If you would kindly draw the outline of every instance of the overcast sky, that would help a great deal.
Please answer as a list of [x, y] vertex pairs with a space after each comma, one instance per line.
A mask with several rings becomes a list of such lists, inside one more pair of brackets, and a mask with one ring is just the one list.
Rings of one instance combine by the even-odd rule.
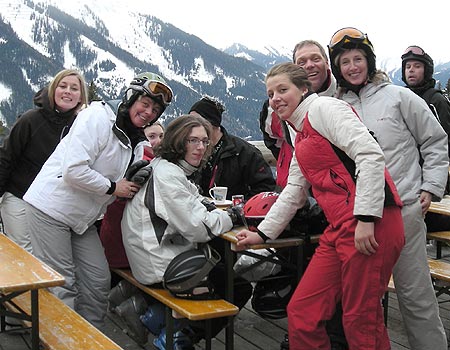
[[385, 0], [370, 1], [326, 0], [319, 1], [261, 0], [257, 1], [245, 0], [172, 0], [166, 1], [128, 0], [127, 5], [135, 10], [140, 10], [172, 24], [186, 32], [196, 35], [206, 42], [218, 48], [223, 48], [237, 42], [252, 48], [259, 48], [269, 44], [276, 47], [282, 46], [292, 49], [297, 42], [306, 39], [314, 39], [326, 46], [335, 31], [345, 26], [353, 26], [367, 33], [375, 48], [378, 58], [400, 57], [406, 47], [412, 44], [422, 46], [432, 57], [435, 61], [450, 60], [450, 1], [438, 0], [423, 1]]

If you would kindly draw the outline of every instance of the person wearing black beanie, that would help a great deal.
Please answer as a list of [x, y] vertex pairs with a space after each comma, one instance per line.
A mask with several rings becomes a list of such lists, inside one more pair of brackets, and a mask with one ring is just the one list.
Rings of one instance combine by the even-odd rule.
[[218, 101], [216, 101], [208, 97], [204, 97], [194, 104], [191, 108], [189, 112], [196, 112], [209, 121], [213, 126], [218, 127], [221, 125], [222, 119], [222, 114], [224, 111], [224, 106]]
[[213, 152], [204, 168], [193, 174], [192, 179], [198, 185], [203, 195], [208, 195], [209, 189], [215, 186], [228, 186], [227, 199], [231, 199], [232, 195], [244, 195], [245, 199], [251, 198], [252, 196], [261, 192], [270, 191], [275, 188], [275, 182], [269, 165], [264, 159], [262, 154], [257, 148], [246, 141], [234, 135], [230, 135], [222, 125], [222, 116], [225, 111], [225, 106], [218, 100], [208, 96], [204, 96], [198, 101], [194, 103], [190, 109], [190, 114], [201, 116], [209, 121], [213, 127], [213, 131], [211, 135], [211, 142], [214, 147]]

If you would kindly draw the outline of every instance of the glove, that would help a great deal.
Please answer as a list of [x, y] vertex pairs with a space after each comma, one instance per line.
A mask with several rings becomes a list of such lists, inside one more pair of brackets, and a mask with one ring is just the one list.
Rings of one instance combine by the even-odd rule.
[[139, 170], [143, 168], [149, 164], [149, 161], [147, 160], [139, 160], [131, 164], [131, 165], [126, 172], [125, 177], [128, 181], [133, 181], [132, 179]]
[[246, 222], [242, 206], [234, 206], [226, 210], [231, 219], [234, 226], [246, 226]]
[[142, 186], [146, 183], [149, 178], [151, 173], [151, 169], [147, 168], [143, 168], [139, 170], [131, 177], [131, 179], [129, 180], [140, 186]]
[[131, 181], [140, 186], [142, 186], [146, 183], [150, 176], [151, 172], [151, 168], [143, 168], [150, 163], [146, 160], [140, 160], [140, 161], [133, 163], [127, 171], [126, 174], [126, 180]]
[[204, 198], [201, 202], [206, 208], [208, 212], [210, 212], [216, 209], [217, 209], [217, 208], [214, 203], [210, 201], [206, 198]]

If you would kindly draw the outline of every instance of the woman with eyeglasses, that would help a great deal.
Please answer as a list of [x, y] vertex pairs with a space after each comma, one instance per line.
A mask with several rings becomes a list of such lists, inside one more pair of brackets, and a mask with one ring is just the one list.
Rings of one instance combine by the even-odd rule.
[[403, 203], [402, 214], [405, 230], [405, 245], [393, 271], [393, 275], [400, 308], [411, 348], [416, 350], [447, 349], [446, 335], [439, 314], [439, 310], [428, 267], [426, 245], [426, 229], [424, 218], [432, 199], [440, 200], [443, 195], [448, 173], [447, 135], [423, 99], [408, 89], [391, 84], [386, 74], [376, 69], [376, 61], [373, 47], [366, 34], [355, 28], [347, 27], [339, 30], [333, 35], [328, 45], [332, 71], [339, 85], [337, 97], [351, 104], [379, 144], [385, 155], [387, 168], [391, 175]]
[[[174, 257], [183, 252], [196, 247], [197, 243], [208, 242], [221, 234], [230, 230], [239, 219], [235, 210], [225, 211], [218, 209], [199, 193], [196, 185], [187, 178], [203, 166], [211, 153], [211, 124], [203, 117], [191, 115], [184, 115], [177, 118], [167, 126], [163, 140], [159, 148], [155, 149], [156, 156], [146, 168], [151, 174], [147, 184], [141, 188], [133, 200], [127, 203], [122, 220], [122, 232], [124, 245], [133, 275], [141, 283], [147, 285], [160, 285], [167, 267]], [[196, 327], [192, 324], [188, 331], [179, 331], [175, 336], [175, 346], [185, 342], [191, 346], [205, 335], [199, 330], [192, 331]], [[210, 274], [210, 280], [216, 291], [221, 297], [225, 297], [225, 270], [217, 265]], [[247, 282], [241, 279], [235, 295], [235, 305], [242, 308], [250, 297], [253, 287]], [[164, 349], [165, 331], [150, 329], [157, 337], [154, 344], [159, 349]], [[212, 322], [212, 336], [216, 334], [226, 325], [226, 319], [217, 319]], [[186, 349], [192, 347], [176, 347]], [[151, 324], [155, 321], [147, 320]]]
[[34, 254], [65, 277], [65, 285], [51, 289], [60, 299], [84, 317], [97, 328], [103, 328], [107, 307], [107, 295], [110, 289], [110, 272], [95, 224], [96, 220], [105, 212], [107, 205], [113, 202], [116, 197], [131, 199], [139, 189], [139, 184], [124, 178], [126, 170], [133, 161], [134, 154], [141, 153], [142, 141], [146, 140], [143, 129], [146, 125], [159, 118], [172, 99], [172, 90], [159, 75], [152, 73], [142, 73], [135, 77], [124, 94], [116, 115], [106, 103], [101, 101], [94, 102], [87, 108], [80, 112], [68, 134], [58, 145], [43, 167], [24, 196], [24, 200], [29, 204], [27, 208], [27, 218], [32, 246]]
[[[311, 83], [304, 69], [293, 63], [284, 63], [271, 68], [266, 76], [266, 88], [270, 105], [281, 119], [289, 122], [297, 131], [294, 156], [292, 160], [287, 184], [267, 215], [265, 220], [282, 224], [294, 212], [303, 206], [311, 189], [329, 224], [321, 235], [319, 244], [287, 306], [289, 345], [290, 349], [330, 349], [330, 341], [324, 324], [333, 316], [337, 302], [342, 301], [344, 331], [351, 350], [390, 350], [388, 334], [383, 322], [383, 314], [380, 301], [387, 287], [393, 266], [399, 255], [404, 242], [403, 225], [401, 219], [401, 202], [392, 181], [385, 169], [384, 156], [379, 146], [348, 103], [329, 97], [319, 96], [311, 91]], [[268, 238], [275, 239], [276, 235], [265, 236], [263, 225], [258, 225], [258, 232], [243, 230], [238, 234], [239, 246], [260, 243]]]
[[4, 231], [6, 235], [26, 250], [32, 252], [31, 244], [26, 222], [25, 211], [26, 206], [22, 198], [45, 162], [60, 141], [68, 132], [81, 108], [88, 104], [87, 91], [84, 77], [76, 70], [70, 69], [64, 69], [57, 73], [50, 83], [35, 94], [33, 101], [36, 107], [20, 115], [0, 148], [0, 178], [1, 214]]

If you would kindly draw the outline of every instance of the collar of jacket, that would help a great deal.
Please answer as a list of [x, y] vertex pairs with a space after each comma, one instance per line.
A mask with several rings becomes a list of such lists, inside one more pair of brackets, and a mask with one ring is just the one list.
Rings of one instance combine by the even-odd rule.
[[115, 121], [112, 127], [112, 130], [114, 134], [125, 147], [131, 149], [131, 144], [130, 140], [123, 130], [120, 129], [116, 124], [116, 122]]

